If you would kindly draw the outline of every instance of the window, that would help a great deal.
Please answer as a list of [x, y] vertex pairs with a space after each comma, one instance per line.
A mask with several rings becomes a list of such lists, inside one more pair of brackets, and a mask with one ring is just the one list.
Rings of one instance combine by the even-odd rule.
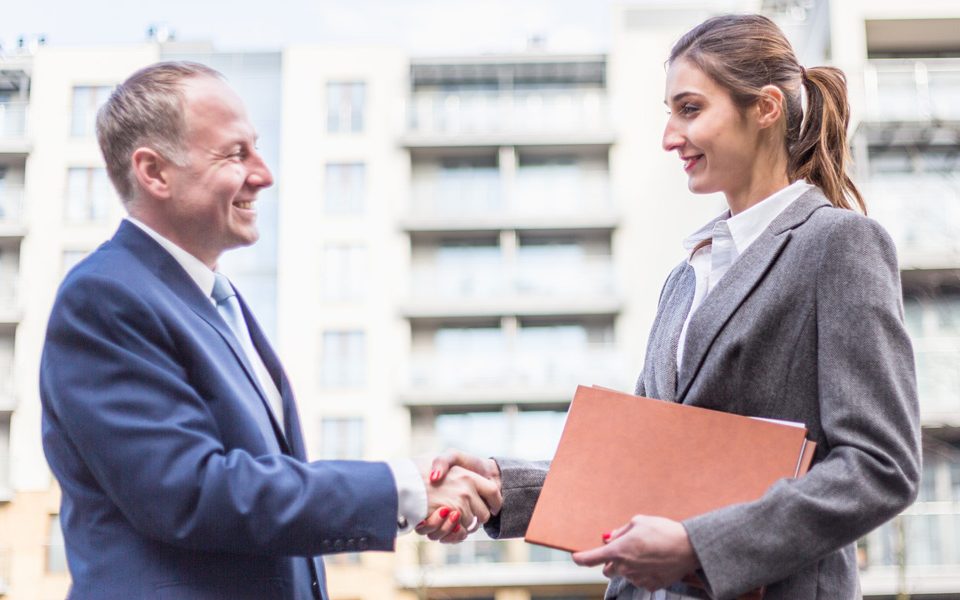
[[357, 387], [363, 385], [365, 378], [365, 334], [361, 331], [325, 331], [322, 338], [322, 350], [320, 374], [321, 378], [321, 385], [328, 388], [337, 387]]
[[323, 249], [321, 264], [321, 299], [326, 302], [340, 302], [361, 300], [365, 295], [368, 272], [367, 265], [367, 252], [364, 246], [357, 244], [326, 244]]
[[76, 137], [94, 136], [95, 132], [96, 113], [107, 100], [112, 90], [112, 86], [76, 86], [73, 90], [71, 136]]
[[365, 82], [328, 82], [327, 87], [327, 131], [333, 133], [357, 133], [362, 131], [364, 126]]
[[363, 212], [365, 195], [365, 165], [361, 163], [330, 163], [326, 165], [323, 190], [324, 198], [324, 212], [331, 215], [350, 214], [359, 214]]
[[363, 421], [359, 418], [324, 418], [321, 422], [320, 459], [325, 460], [361, 460], [364, 454]]
[[65, 214], [65, 219], [69, 222], [79, 223], [102, 222], [107, 218], [111, 204], [115, 201], [116, 197], [106, 172], [106, 168], [93, 168], [81, 167], [68, 169]]
[[47, 546], [47, 573], [67, 573], [68, 569], [66, 560], [65, 545], [59, 515], [51, 515], [49, 525], [49, 534]]

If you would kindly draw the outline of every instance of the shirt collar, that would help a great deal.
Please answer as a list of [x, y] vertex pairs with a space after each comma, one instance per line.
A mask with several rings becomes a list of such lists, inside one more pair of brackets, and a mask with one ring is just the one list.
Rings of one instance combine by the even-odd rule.
[[172, 256], [206, 296], [211, 297], [216, 277], [215, 272], [194, 256], [137, 219], [128, 215], [126, 219], [152, 238]]
[[701, 242], [713, 236], [716, 224], [725, 220], [735, 246], [737, 255], [742, 254], [751, 243], [756, 240], [775, 218], [793, 202], [814, 186], [803, 180], [798, 180], [769, 196], [746, 210], [732, 217], [728, 209], [683, 240], [683, 246], [688, 254]]
[[813, 186], [803, 180], [798, 180], [738, 214], [729, 218], [727, 224], [734, 242], [738, 254], [742, 254], [748, 246], [754, 242], [778, 215]]

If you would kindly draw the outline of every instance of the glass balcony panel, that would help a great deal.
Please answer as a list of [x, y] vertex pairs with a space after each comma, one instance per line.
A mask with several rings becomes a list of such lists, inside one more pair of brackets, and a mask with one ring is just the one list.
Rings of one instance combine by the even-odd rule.
[[0, 224], [14, 224], [20, 221], [22, 210], [24, 194], [24, 190], [23, 186], [6, 184], [0, 178]]
[[441, 135], [511, 133], [532, 133], [553, 134], [566, 132], [577, 133], [606, 128], [607, 97], [604, 90], [597, 88], [553, 88], [548, 89], [502, 91], [492, 90], [436, 90], [415, 92], [412, 98], [409, 121], [411, 133]]
[[952, 340], [936, 340], [936, 344], [926, 340], [915, 340], [915, 349], [917, 368], [918, 387], [921, 409], [924, 414], [939, 413], [960, 413], [960, 337]]
[[923, 61], [903, 60], [871, 60], [867, 73], [867, 85], [869, 117], [879, 120], [951, 119], [960, 118], [960, 59], [928, 59]]
[[925, 174], [925, 175], [879, 176], [873, 177], [864, 188], [869, 213], [889, 231], [898, 248], [901, 262], [906, 266], [914, 266], [912, 260], [946, 260], [955, 265], [953, 258], [960, 257], [960, 237], [956, 233], [960, 228], [960, 177], [954, 174], [943, 175]]
[[27, 102], [10, 101], [0, 102], [0, 139], [7, 138], [23, 138], [26, 133], [28, 106]]
[[422, 389], [448, 389], [460, 391], [474, 389], [537, 389], [575, 386], [586, 381], [610, 385], [621, 380], [625, 371], [622, 359], [612, 346], [607, 344], [592, 344], [575, 350], [567, 349], [557, 349], [552, 352], [526, 352], [515, 350], [493, 353], [454, 354], [438, 352], [415, 353], [411, 359], [412, 387]]

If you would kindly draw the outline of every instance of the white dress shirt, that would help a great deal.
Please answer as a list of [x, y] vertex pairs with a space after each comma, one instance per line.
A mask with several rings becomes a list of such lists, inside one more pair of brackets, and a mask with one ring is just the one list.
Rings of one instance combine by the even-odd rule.
[[695, 271], [696, 284], [694, 297], [680, 334], [677, 353], [677, 369], [681, 366], [687, 331], [691, 318], [707, 296], [737, 259], [789, 205], [814, 186], [803, 180], [798, 180], [735, 216], [731, 216], [728, 210], [685, 239], [683, 245], [688, 254], [702, 241], [712, 238], [712, 244], [703, 247], [686, 260]]
[[[426, 489], [418, 468], [412, 460], [402, 459], [387, 462], [396, 483], [398, 496], [398, 523], [403, 531], [407, 531], [427, 516], [427, 500]], [[216, 274], [200, 260], [134, 217], [128, 215], [126, 219], [152, 238], [176, 260], [207, 298], [215, 305], [212, 295]], [[266, 393], [270, 407], [282, 428], [283, 420], [282, 397], [260, 356], [256, 351], [251, 352], [247, 349], [253, 349], [253, 345], [241, 343], [249, 361], [253, 366], [262, 389]]]

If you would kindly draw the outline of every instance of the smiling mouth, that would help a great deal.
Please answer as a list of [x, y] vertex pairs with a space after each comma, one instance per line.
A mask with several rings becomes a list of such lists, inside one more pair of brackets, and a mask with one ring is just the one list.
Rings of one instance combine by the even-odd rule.
[[702, 154], [697, 155], [686, 157], [680, 156], [684, 163], [683, 169], [688, 172], [698, 163], [703, 156]]
[[234, 206], [246, 210], [253, 210], [253, 206], [254, 202], [252, 201], [238, 201], [233, 203]]

